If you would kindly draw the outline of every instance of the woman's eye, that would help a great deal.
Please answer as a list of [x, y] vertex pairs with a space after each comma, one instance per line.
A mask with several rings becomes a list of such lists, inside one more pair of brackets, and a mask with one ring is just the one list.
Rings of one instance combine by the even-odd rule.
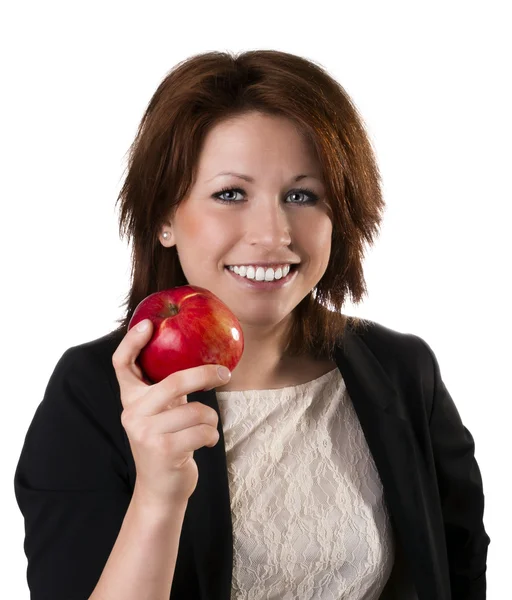
[[216, 197], [222, 202], [234, 202], [236, 198], [230, 197], [232, 198], [221, 198], [221, 196], [223, 196], [227, 194], [235, 194], [237, 193], [244, 194], [243, 190], [237, 189], [226, 189], [214, 195]]
[[[305, 188], [289, 191], [288, 197], [293, 196], [300, 196], [298, 200], [293, 200], [292, 203], [299, 204], [311, 204], [317, 202], [318, 196], [313, 191]], [[227, 194], [234, 194], [238, 193], [245, 197], [246, 193], [245, 190], [238, 188], [225, 188], [211, 196], [221, 203], [236, 203], [240, 201], [233, 197], [229, 198], [221, 197]], [[301, 197], [305, 197], [307, 199], [300, 199]]]

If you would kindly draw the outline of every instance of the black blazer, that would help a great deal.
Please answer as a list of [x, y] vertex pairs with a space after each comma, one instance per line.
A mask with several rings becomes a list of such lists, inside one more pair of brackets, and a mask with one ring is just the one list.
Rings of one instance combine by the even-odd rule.
[[[342, 375], [381, 478], [397, 542], [395, 565], [382, 599], [455, 600], [483, 600], [486, 596], [486, 563], [489, 538], [483, 524], [484, 498], [481, 475], [474, 454], [474, 440], [464, 426], [454, 403], [441, 378], [438, 362], [430, 347], [420, 337], [391, 330], [372, 321], [364, 321], [364, 327], [356, 329], [351, 323], [336, 351], [335, 361]], [[112, 355], [123, 337], [114, 331], [99, 339], [69, 348], [58, 361], [26, 435], [14, 478], [16, 499], [26, 522], [24, 548], [28, 561], [27, 578], [32, 600], [87, 600], [96, 585], [115, 542], [132, 495], [135, 479], [135, 466], [127, 437], [120, 421], [122, 407], [117, 379], [112, 364]], [[232, 565], [232, 527], [226, 458], [221, 418], [214, 390], [189, 394], [188, 401], [200, 401], [218, 412], [220, 440], [213, 448], [204, 447], [193, 453], [199, 469], [199, 481], [187, 505], [170, 599], [175, 600], [230, 600]]]

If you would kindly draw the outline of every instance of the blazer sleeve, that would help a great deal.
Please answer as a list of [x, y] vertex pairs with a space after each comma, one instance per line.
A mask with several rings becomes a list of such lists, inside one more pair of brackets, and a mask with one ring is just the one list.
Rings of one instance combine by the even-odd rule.
[[25, 530], [24, 550], [28, 560], [27, 580], [32, 600], [87, 600], [97, 584], [117, 537], [132, 496], [121, 429], [119, 402], [115, 397], [105, 369], [98, 356], [84, 345], [68, 349], [57, 363], [27, 432], [15, 473], [14, 483], [16, 500], [24, 518]]
[[434, 456], [448, 553], [452, 600], [484, 600], [486, 596], [486, 566], [488, 546], [491, 540], [485, 530], [483, 521], [484, 501], [483, 485], [480, 471], [474, 455], [475, 451], [474, 439], [462, 422], [455, 404], [442, 379], [437, 358], [427, 343], [422, 340], [429, 350], [433, 364], [433, 400], [430, 418], [430, 433]]

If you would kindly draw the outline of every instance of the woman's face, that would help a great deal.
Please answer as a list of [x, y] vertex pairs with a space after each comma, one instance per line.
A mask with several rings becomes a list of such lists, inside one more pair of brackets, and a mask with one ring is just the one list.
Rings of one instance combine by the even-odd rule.
[[[272, 116], [250, 113], [216, 125], [207, 135], [200, 155], [197, 178], [188, 196], [179, 206], [173, 219], [161, 230], [171, 233], [166, 240], [160, 236], [163, 246], [176, 245], [182, 269], [189, 284], [209, 289], [229, 307], [243, 324], [258, 327], [275, 325], [282, 322], [321, 279], [327, 267], [330, 255], [332, 226], [319, 164], [314, 154], [289, 120]], [[245, 265], [262, 261], [267, 263], [300, 262], [293, 280], [286, 286], [266, 291], [250, 289], [226, 269], [227, 265]], [[255, 181], [249, 182], [233, 175], [218, 175], [227, 171], [250, 176]], [[311, 189], [318, 199], [304, 192], [294, 191], [303, 186]], [[244, 190], [223, 192], [220, 199], [213, 197], [226, 187]], [[297, 183], [295, 177], [304, 174], [308, 176]], [[233, 201], [223, 204], [222, 199]]]

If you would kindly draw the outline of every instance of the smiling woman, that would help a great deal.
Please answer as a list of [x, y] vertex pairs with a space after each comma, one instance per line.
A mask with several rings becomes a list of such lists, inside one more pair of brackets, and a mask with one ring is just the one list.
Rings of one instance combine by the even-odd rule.
[[[174, 68], [159, 85], [144, 115], [130, 153], [128, 173], [120, 194], [120, 232], [133, 242], [132, 285], [126, 301], [126, 311], [118, 329], [125, 333], [133, 310], [143, 298], [155, 291], [188, 283], [207, 286], [231, 307], [241, 321], [269, 311], [268, 302], [279, 303], [265, 325], [279, 328], [279, 355], [323, 362], [332, 361], [335, 345], [341, 341], [349, 318], [341, 311], [347, 299], [359, 304], [367, 293], [363, 267], [364, 244], [372, 244], [379, 230], [384, 208], [378, 166], [361, 117], [345, 90], [321, 66], [287, 53], [268, 50], [243, 53], [235, 58], [228, 53], [212, 52], [192, 57]], [[226, 282], [219, 278], [226, 264], [301, 262], [287, 293], [281, 285], [279, 297], [241, 296], [230, 272]], [[271, 371], [278, 358], [275, 350], [264, 371]], [[181, 217], [183, 226], [172, 229], [172, 221]], [[353, 327], [364, 326], [364, 322], [351, 317]], [[249, 349], [244, 355], [253, 363], [254, 355]], [[250, 288], [256, 290], [256, 272]], [[266, 355], [260, 345], [259, 356]]]
[[[33, 600], [103, 599], [240, 600], [244, 598], [347, 598], [357, 600], [485, 600], [488, 537], [483, 524], [484, 494], [472, 440], [445, 385], [435, 354], [423, 339], [342, 314], [345, 299], [359, 303], [366, 293], [363, 265], [364, 250], [378, 232], [384, 207], [376, 161], [361, 119], [344, 89], [319, 66], [293, 54], [266, 50], [232, 54], [216, 52], [198, 55], [178, 65], [164, 78], [150, 101], [131, 149], [127, 175], [120, 193], [120, 229], [133, 243], [132, 281], [119, 327], [101, 338], [68, 349], [58, 363], [28, 431], [15, 476], [16, 497], [25, 519], [28, 582]], [[178, 371], [150, 386], [135, 363], [153, 332], [126, 331], [137, 305], [152, 293], [188, 284], [208, 289], [224, 302], [240, 322], [245, 343], [241, 359], [226, 381], [212, 363]], [[193, 318], [208, 336], [200, 308]]]

